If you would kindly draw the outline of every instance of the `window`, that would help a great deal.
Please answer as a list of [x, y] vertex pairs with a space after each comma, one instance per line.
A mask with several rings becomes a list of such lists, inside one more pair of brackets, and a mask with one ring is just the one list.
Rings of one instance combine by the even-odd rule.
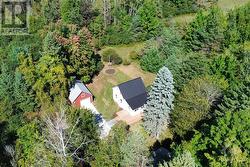
[[120, 99], [120, 103], [122, 103], [122, 99]]

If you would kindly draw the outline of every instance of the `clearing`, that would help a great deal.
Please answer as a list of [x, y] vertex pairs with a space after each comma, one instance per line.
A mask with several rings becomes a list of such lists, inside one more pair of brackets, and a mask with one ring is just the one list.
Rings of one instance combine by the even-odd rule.
[[[155, 78], [154, 74], [142, 71], [139, 66], [135, 63], [130, 63], [132, 64], [127, 66], [121, 65], [114, 65], [110, 66], [106, 63], [104, 68], [100, 73], [99, 75], [94, 78], [92, 83], [88, 85], [88, 87], [94, 95], [95, 97], [94, 103], [99, 112], [103, 115], [104, 119], [110, 120], [111, 119], [115, 117], [115, 113], [119, 111], [120, 110], [118, 106], [113, 100], [112, 87], [129, 80], [137, 77], [141, 77], [143, 80], [146, 86], [147, 86], [151, 85]], [[115, 74], [107, 74], [105, 70], [110, 69], [110, 68], [115, 70]]]
[[129, 53], [133, 51], [136, 51], [138, 54], [145, 46], [145, 42], [141, 42], [137, 43], [132, 43], [128, 45], [124, 45], [112, 46], [107, 46], [102, 49], [99, 53], [102, 55], [103, 51], [104, 51], [108, 49], [112, 49], [116, 51], [116, 52], [123, 60], [128, 59], [129, 59]]
[[[222, 9], [223, 11], [227, 12], [233, 9], [241, 6], [247, 4], [250, 0], [218, 0], [218, 4], [217, 2], [218, 7]], [[181, 26], [183, 29], [188, 24], [195, 18], [196, 14], [197, 13], [191, 13], [189, 14], [185, 14], [176, 16], [169, 20], [168, 22], [170, 25], [174, 25]]]

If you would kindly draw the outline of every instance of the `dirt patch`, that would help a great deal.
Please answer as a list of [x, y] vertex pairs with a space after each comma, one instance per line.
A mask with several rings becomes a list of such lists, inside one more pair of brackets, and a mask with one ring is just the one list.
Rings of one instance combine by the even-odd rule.
[[111, 68], [112, 69], [106, 69], [105, 72], [106, 74], [111, 75], [115, 74], [116, 70]]

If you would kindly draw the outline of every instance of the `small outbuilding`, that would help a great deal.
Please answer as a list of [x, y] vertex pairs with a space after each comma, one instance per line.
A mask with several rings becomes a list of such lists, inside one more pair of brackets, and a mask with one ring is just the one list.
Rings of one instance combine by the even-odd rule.
[[80, 108], [84, 106], [83, 105], [87, 107], [84, 108], [88, 108], [87, 106], [90, 105], [92, 106], [93, 99], [93, 95], [92, 94], [89, 90], [81, 81], [77, 80], [74, 85], [70, 90], [69, 99], [72, 104], [73, 105]]

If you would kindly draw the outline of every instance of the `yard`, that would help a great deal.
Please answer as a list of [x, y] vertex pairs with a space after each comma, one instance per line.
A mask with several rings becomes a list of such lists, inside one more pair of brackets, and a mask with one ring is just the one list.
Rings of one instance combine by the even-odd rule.
[[128, 55], [129, 55], [130, 52], [134, 51], [139, 52], [144, 48], [145, 44], [144, 42], [141, 42], [137, 43], [132, 43], [128, 45], [124, 45], [112, 46], [107, 46], [103, 48], [100, 52], [101, 55], [102, 53], [102, 52], [108, 49], [112, 49], [116, 51], [117, 55], [118, 53], [119, 55], [123, 60], [125, 59], [129, 59]]
[[[119, 108], [113, 100], [112, 91], [112, 87], [129, 80], [138, 77], [142, 77], [146, 86], [149, 86], [153, 81], [156, 75], [142, 71], [138, 65], [134, 63], [130, 64], [132, 65], [126, 66], [122, 65], [109, 67], [111, 66], [106, 64], [104, 69], [101, 71], [99, 75], [94, 78], [93, 83], [89, 84], [88, 87], [94, 95], [95, 97], [95, 105], [100, 113], [102, 113], [104, 118], [108, 120], [114, 118], [115, 114], [115, 113], [119, 111]], [[110, 75], [105, 73], [105, 71], [110, 68], [114, 68], [116, 72], [114, 74]]]

